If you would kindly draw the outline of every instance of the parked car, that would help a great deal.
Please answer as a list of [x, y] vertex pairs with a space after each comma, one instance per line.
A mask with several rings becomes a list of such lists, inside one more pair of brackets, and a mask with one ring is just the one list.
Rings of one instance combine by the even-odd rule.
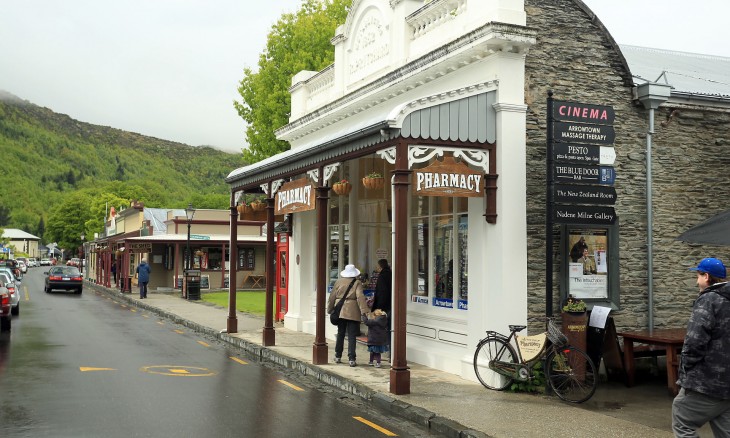
[[34, 258], [29, 258], [28, 261], [28, 266], [31, 267], [37, 267], [39, 266], [39, 262], [38, 259]]
[[49, 258], [42, 258], [40, 261], [40, 266], [51, 266], [51, 262]]
[[82, 267], [81, 266], [81, 260], [78, 258], [72, 258], [65, 264], [68, 266]]
[[71, 266], [55, 266], [46, 272], [45, 285], [45, 292], [49, 293], [53, 290], [71, 290], [78, 294], [82, 294], [83, 281], [82, 276], [78, 268]]
[[18, 260], [17, 263], [21, 273], [27, 273], [28, 268], [26, 263], [24, 261], [20, 260]]
[[8, 291], [10, 295], [11, 307], [11, 315], [19, 315], [20, 294], [18, 285], [12, 275], [5, 271], [0, 271], [0, 286], [4, 286]]
[[10, 294], [7, 288], [0, 286], [0, 332], [5, 332], [11, 330], [11, 301]]

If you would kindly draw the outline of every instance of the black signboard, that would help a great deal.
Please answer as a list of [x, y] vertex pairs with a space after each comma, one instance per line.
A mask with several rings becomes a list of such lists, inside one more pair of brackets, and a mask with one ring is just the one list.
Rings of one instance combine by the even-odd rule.
[[601, 125], [612, 125], [615, 118], [615, 112], [611, 106], [607, 106], [555, 100], [553, 103], [553, 120], [567, 121], [596, 124]]
[[567, 183], [593, 184], [608, 185], [613, 185], [615, 178], [615, 171], [613, 167], [604, 166], [556, 163], [553, 167], [554, 182]]
[[600, 224], [609, 225], [614, 223], [616, 219], [616, 214], [613, 207], [608, 207], [581, 205], [555, 205], [553, 212], [553, 219], [555, 223], [576, 224]]
[[604, 145], [609, 145], [613, 144], [615, 137], [615, 132], [613, 127], [609, 126], [579, 123], [565, 122], [553, 122], [553, 140], [557, 142], [578, 143], [582, 143]]
[[615, 187], [604, 186], [556, 184], [553, 189], [555, 202], [562, 203], [588, 204], [609, 205], [614, 205], [617, 198]]

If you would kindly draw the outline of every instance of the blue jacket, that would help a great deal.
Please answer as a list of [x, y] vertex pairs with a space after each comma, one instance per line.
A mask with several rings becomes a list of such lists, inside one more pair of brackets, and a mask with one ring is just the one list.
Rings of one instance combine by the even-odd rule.
[[138, 281], [141, 283], [148, 283], [151, 270], [150, 266], [143, 260], [138, 266], [136, 269], [136, 271], [138, 275]]

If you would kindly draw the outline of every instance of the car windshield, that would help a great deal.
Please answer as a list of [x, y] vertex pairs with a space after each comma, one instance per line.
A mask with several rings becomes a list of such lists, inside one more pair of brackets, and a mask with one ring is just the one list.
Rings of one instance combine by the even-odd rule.
[[49, 272], [50, 275], [73, 276], [79, 276], [80, 274], [79, 270], [75, 267], [61, 266], [63, 267], [56, 267], [52, 268]]

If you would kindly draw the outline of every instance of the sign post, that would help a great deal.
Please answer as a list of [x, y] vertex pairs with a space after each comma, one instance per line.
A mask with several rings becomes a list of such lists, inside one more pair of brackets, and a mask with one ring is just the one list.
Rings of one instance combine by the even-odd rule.
[[616, 190], [612, 187], [617, 175], [613, 166], [617, 155], [614, 148], [615, 132], [613, 125], [615, 114], [613, 108], [609, 106], [554, 100], [552, 91], [548, 91], [547, 103], [547, 158], [546, 225], [546, 316], [551, 317], [553, 313], [553, 224], [558, 223], [565, 224], [610, 225], [615, 223], [617, 216], [613, 207], [617, 198]]

